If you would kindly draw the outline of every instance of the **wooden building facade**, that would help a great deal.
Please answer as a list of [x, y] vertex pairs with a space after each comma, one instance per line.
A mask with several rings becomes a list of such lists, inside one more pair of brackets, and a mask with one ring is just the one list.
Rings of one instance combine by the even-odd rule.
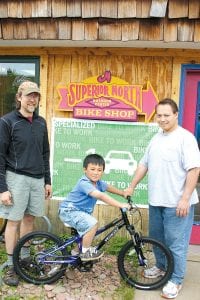
[[[149, 80], [159, 100], [166, 97], [171, 97], [178, 103], [181, 110], [180, 123], [196, 134], [199, 117], [198, 83], [200, 82], [200, 2], [196, 0], [94, 0], [1, 0], [0, 5], [0, 63], [7, 61], [16, 62], [20, 59], [37, 59], [39, 64], [38, 79], [42, 93], [39, 111], [46, 118], [51, 140], [51, 117], [72, 118], [72, 112], [58, 109], [60, 99], [57, 90], [57, 86], [73, 82], [81, 82], [88, 78], [102, 74], [107, 70], [111, 71], [112, 75], [132, 84], [141, 84], [145, 85]], [[49, 216], [56, 228], [60, 231], [63, 227], [56, 217], [58, 202], [52, 200], [47, 209]], [[106, 209], [99, 205], [95, 211], [102, 223], [107, 221], [117, 211], [113, 208]], [[141, 115], [139, 121], [144, 121]], [[6, 113], [2, 109], [1, 114]], [[144, 210], [145, 215], [148, 211]]]

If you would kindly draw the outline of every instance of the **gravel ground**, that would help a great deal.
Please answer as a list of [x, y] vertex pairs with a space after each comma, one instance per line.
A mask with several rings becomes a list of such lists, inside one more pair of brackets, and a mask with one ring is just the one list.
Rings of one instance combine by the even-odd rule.
[[23, 299], [30, 300], [85, 300], [89, 299], [92, 300], [130, 300], [134, 299], [134, 289], [130, 287], [127, 287], [120, 277], [117, 266], [116, 256], [109, 255], [105, 254], [98, 263], [94, 264], [92, 270], [89, 272], [80, 272], [77, 270], [66, 269], [65, 276], [55, 283], [50, 285], [38, 286], [21, 281], [17, 288], [7, 286], [1, 283], [0, 290], [0, 300], [19, 300]]

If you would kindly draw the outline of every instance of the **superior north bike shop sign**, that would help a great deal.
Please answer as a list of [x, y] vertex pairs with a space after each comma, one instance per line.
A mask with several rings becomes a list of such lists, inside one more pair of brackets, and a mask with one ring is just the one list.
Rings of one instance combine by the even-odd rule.
[[[146, 147], [153, 135], [157, 132], [158, 128], [156, 124], [134, 123], [126, 122], [104, 121], [68, 119], [62, 118], [53, 118], [52, 122], [51, 157], [52, 178], [53, 190], [53, 199], [63, 199], [72, 188], [83, 173], [82, 163], [85, 156], [91, 153], [97, 153], [103, 156], [106, 161], [106, 167], [103, 179], [107, 182], [120, 189], [124, 189], [128, 187], [138, 163], [144, 153]], [[134, 194], [134, 202], [143, 205], [147, 205], [147, 178], [144, 179], [137, 187]], [[118, 200], [123, 201], [122, 197], [116, 197]]]

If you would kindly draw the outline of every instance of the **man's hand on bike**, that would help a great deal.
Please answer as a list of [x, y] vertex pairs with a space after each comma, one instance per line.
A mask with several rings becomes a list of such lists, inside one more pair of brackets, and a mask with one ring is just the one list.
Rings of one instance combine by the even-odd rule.
[[128, 198], [127, 197], [132, 195], [134, 190], [132, 187], [127, 187], [129, 188], [124, 189], [123, 193], [124, 191], [124, 198]]
[[128, 203], [124, 203], [123, 207], [121, 208], [127, 208], [127, 210], [131, 210], [132, 206]]
[[12, 196], [10, 192], [8, 191], [4, 192], [1, 194], [1, 203], [6, 206], [11, 206], [13, 205]]

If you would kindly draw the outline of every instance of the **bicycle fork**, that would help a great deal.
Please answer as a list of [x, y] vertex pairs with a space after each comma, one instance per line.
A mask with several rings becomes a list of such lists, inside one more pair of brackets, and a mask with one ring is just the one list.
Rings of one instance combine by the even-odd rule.
[[129, 231], [131, 238], [133, 242], [134, 248], [137, 255], [138, 261], [140, 266], [147, 267], [147, 260], [143, 253], [142, 248], [142, 241], [138, 232], [135, 232], [134, 227], [132, 225], [128, 225], [127, 228], [128, 232]]
[[147, 260], [143, 253], [142, 246], [142, 242], [140, 237], [138, 233], [134, 233], [136, 234], [132, 237], [136, 253], [138, 258], [139, 264], [140, 266], [147, 267]]

